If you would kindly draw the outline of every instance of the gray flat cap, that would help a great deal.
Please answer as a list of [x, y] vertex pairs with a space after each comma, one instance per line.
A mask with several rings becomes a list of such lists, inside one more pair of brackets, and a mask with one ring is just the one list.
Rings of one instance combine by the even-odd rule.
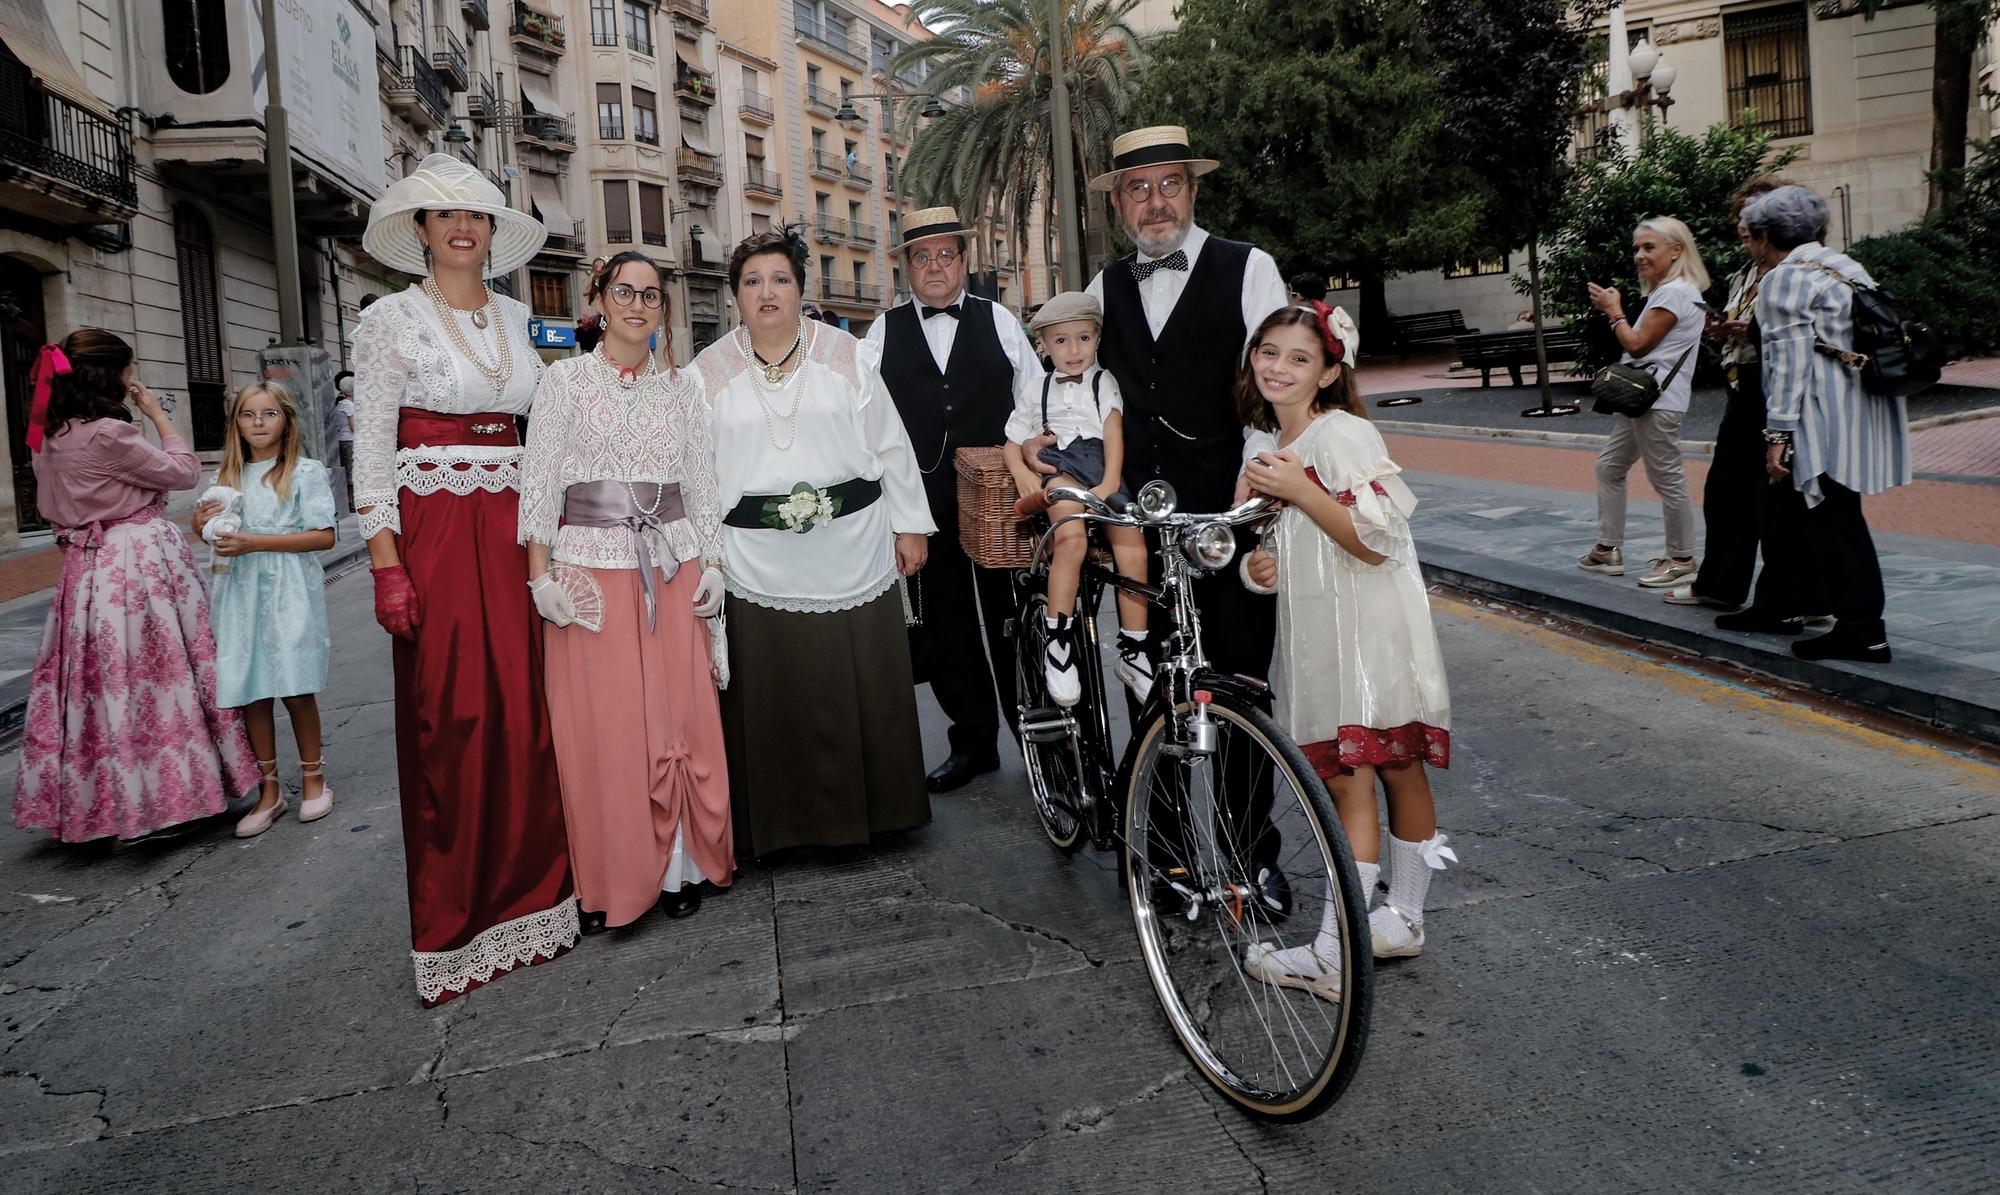
[[1102, 311], [1098, 300], [1084, 292], [1061, 292], [1045, 302], [1032, 318], [1028, 327], [1029, 334], [1038, 334], [1040, 330], [1051, 325], [1073, 321], [1090, 320], [1102, 327]]

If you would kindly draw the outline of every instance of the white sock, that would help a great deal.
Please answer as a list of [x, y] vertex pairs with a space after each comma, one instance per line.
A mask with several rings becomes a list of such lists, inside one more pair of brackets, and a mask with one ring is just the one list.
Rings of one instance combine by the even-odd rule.
[[1060, 616], [1045, 617], [1046, 624], [1049, 630], [1054, 630], [1059, 628], [1061, 621]]
[[1388, 902], [1402, 912], [1415, 927], [1422, 927], [1424, 905], [1433, 870], [1425, 859], [1423, 852], [1427, 842], [1410, 842], [1395, 838], [1390, 835], [1390, 853], [1391, 859]]
[[1148, 629], [1132, 630], [1121, 627], [1119, 632], [1121, 636], [1136, 643], [1144, 643], [1148, 637]]

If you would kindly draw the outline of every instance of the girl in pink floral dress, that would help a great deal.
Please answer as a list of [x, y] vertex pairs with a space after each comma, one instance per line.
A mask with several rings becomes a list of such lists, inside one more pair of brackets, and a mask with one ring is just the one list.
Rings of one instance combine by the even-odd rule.
[[[56, 528], [65, 558], [32, 676], [15, 810], [17, 827], [47, 830], [64, 843], [113, 836], [126, 841], [222, 812], [231, 798], [255, 786], [258, 772], [238, 711], [218, 707], [214, 647], [205, 588], [182, 530], [164, 517], [165, 492], [195, 486], [202, 476], [195, 456], [167, 420], [152, 392], [132, 378], [134, 350], [109, 331], [82, 329], [42, 351], [30, 436], [39, 508]], [[126, 400], [157, 429], [157, 448], [132, 423]]]

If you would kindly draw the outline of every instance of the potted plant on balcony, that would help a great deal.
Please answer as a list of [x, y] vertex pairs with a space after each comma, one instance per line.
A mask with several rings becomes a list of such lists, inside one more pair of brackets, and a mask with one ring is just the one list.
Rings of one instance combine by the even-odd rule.
[[551, 45], [560, 48], [566, 46], [566, 34], [564, 30], [556, 28], [550, 28], [545, 37]]

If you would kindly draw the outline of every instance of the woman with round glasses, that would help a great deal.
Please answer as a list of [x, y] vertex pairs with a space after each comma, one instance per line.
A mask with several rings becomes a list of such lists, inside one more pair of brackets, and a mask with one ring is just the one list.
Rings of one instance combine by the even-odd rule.
[[611, 257], [591, 282], [604, 333], [595, 351], [551, 365], [536, 395], [524, 454], [520, 534], [529, 552], [530, 590], [544, 620], [547, 689], [583, 933], [632, 923], [657, 903], [672, 918], [696, 911], [702, 881], [727, 887], [734, 869], [728, 783], [707, 616], [719, 613], [722, 600], [720, 519], [706, 404], [697, 378], [651, 347], [669, 315], [663, 272], [646, 254], [630, 250]]
[[387, 189], [372, 209], [363, 244], [374, 259], [423, 281], [370, 306], [355, 333], [355, 500], [374, 569], [376, 619], [393, 637], [398, 768], [417, 987], [427, 1007], [455, 997], [513, 968], [554, 957], [576, 943], [578, 927], [543, 681], [541, 635], [528, 588], [528, 556], [517, 541], [521, 446], [518, 418], [529, 410], [542, 367], [529, 339], [527, 307], [490, 289], [484, 279], [514, 272], [540, 249], [547, 232], [539, 221], [509, 207], [493, 182], [455, 157], [433, 155]]

